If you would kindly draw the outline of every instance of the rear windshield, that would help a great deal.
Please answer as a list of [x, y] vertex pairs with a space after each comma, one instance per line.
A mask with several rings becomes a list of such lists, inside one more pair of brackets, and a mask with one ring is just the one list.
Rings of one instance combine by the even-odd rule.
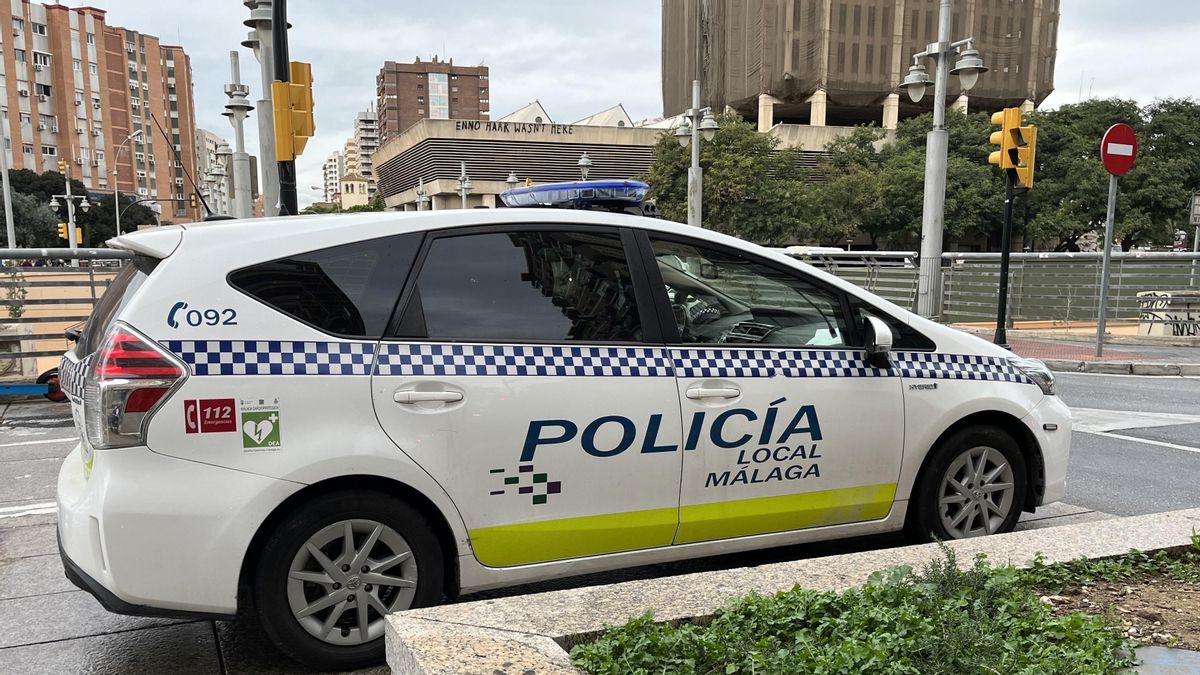
[[75, 350], [77, 356], [81, 358], [90, 354], [98, 348], [103, 337], [121, 309], [126, 306], [160, 261], [147, 256], [137, 256], [125, 264], [101, 296], [84, 326]]

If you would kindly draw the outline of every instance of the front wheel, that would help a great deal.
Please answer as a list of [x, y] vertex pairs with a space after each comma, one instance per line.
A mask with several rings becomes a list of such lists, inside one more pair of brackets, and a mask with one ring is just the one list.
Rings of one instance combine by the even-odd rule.
[[255, 604], [265, 632], [285, 654], [305, 665], [325, 670], [347, 670], [382, 662], [384, 654], [384, 617], [392, 612], [436, 603], [441, 597], [444, 573], [442, 554], [436, 535], [419, 512], [401, 500], [380, 493], [347, 491], [320, 496], [291, 513], [266, 542], [257, 566], [254, 586]]
[[1020, 516], [1025, 499], [1027, 486], [1026, 466], [1019, 447], [1012, 437], [999, 428], [988, 426], [972, 426], [957, 431], [936, 447], [918, 488], [915, 501], [917, 533], [924, 539], [952, 540], [1013, 531]]

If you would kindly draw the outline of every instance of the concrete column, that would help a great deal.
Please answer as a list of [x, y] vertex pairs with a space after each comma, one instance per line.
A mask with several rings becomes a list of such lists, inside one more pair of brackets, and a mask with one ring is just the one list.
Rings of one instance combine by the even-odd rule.
[[898, 93], [891, 93], [885, 99], [883, 109], [882, 127], [886, 130], [894, 130], [898, 127], [899, 105], [900, 99]]
[[770, 130], [774, 124], [773, 117], [773, 111], [775, 100], [773, 96], [769, 94], [764, 93], [759, 95], [758, 100], [758, 132], [764, 133]]
[[810, 110], [810, 126], [817, 126], [822, 127], [826, 126], [827, 92], [823, 89], [819, 89], [808, 99], [811, 105]]
[[962, 94], [951, 104], [950, 109], [963, 114], [967, 114], [968, 112], [969, 97], [965, 94]]
[[1033, 111], [1035, 106], [1034, 102], [1028, 99], [1025, 99], [1020, 106], [1020, 109], [1023, 114], [1028, 113]]

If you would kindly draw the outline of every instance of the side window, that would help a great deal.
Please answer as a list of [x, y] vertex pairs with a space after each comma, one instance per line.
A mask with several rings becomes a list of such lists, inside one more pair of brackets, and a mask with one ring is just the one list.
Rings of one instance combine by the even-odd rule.
[[894, 338], [893, 349], [900, 350], [936, 350], [936, 345], [928, 338], [914, 329], [907, 323], [888, 314], [878, 309], [861, 299], [851, 296], [850, 298], [851, 314], [856, 324], [861, 326], [864, 319], [868, 316], [880, 319], [892, 329]]
[[404, 282], [419, 249], [422, 234], [406, 234], [336, 246], [263, 263], [231, 272], [228, 280], [235, 288], [280, 311], [320, 330], [342, 336], [376, 339], [382, 336]]
[[839, 295], [813, 284], [800, 275], [724, 250], [668, 241], [651, 239], [677, 328], [684, 343], [710, 343], [761, 344], [787, 346], [847, 346], [851, 340]]
[[625, 252], [618, 232], [511, 231], [435, 238], [431, 244], [399, 329], [399, 336], [454, 340], [599, 341], [632, 342], [642, 340], [642, 329]]

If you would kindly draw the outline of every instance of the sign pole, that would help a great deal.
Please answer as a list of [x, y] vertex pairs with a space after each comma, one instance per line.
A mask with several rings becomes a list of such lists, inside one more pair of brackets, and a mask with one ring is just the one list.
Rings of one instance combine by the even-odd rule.
[[1110, 174], [1105, 232], [1103, 243], [1103, 255], [1100, 292], [1095, 355], [1099, 358], [1103, 353], [1104, 337], [1108, 296], [1110, 264], [1112, 243], [1114, 236], [1114, 228], [1116, 205], [1118, 190], [1118, 176]]
[[1012, 170], [1006, 170], [1005, 175], [1005, 199], [1004, 218], [1002, 232], [999, 291], [999, 295], [996, 326], [994, 336], [994, 343], [1008, 350], [1006, 334], [1007, 312], [1007, 303], [1013, 208], [1013, 185], [1014, 179]]
[[[1194, 192], [1192, 197], [1191, 220], [1191, 224], [1195, 226], [1193, 240], [1193, 254], [1200, 254], [1200, 190]], [[1193, 259], [1191, 266], [1191, 272], [1189, 286], [1195, 286], [1197, 279], [1197, 260]]]

